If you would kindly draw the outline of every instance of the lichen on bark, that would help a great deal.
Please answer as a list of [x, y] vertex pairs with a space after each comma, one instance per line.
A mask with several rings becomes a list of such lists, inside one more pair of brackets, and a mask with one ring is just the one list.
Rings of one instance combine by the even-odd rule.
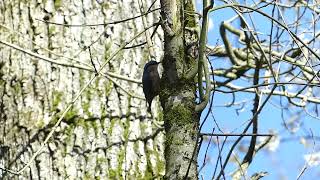
[[195, 112], [195, 92], [196, 88], [194, 80], [185, 78], [186, 74], [195, 65], [197, 58], [196, 52], [197, 36], [196, 31], [189, 31], [196, 28], [196, 21], [194, 15], [189, 15], [190, 11], [194, 12], [194, 5], [192, 1], [174, 0], [161, 0], [163, 25], [165, 42], [164, 47], [165, 54], [163, 60], [164, 69], [161, 87], [160, 98], [164, 113], [163, 119], [165, 123], [166, 137], [165, 149], [166, 167], [166, 179], [184, 179], [187, 173], [190, 162], [191, 164], [190, 169], [186, 178], [197, 179], [197, 149], [194, 151], [197, 140], [198, 125], [199, 119], [199, 114]]
[[[147, 171], [152, 169], [153, 175], [158, 177], [164, 174], [164, 170], [160, 168], [164, 162], [162, 145], [164, 140], [163, 132], [156, 129], [151, 122], [152, 118], [146, 114], [145, 100], [130, 97], [111, 81], [105, 77], [96, 79], [69, 111], [42, 152], [25, 172], [18, 177], [4, 171], [0, 170], [0, 179], [14, 179], [18, 178], [33, 179], [45, 178], [52, 179], [109, 179], [116, 178], [121, 179], [138, 177], [142, 179], [147, 176]], [[5, 41], [61, 62], [88, 64], [88, 68], [92, 67], [87, 47], [93, 43], [91, 50], [94, 63], [97, 67], [102, 63], [117, 49], [119, 44], [125, 42], [136, 32], [140, 32], [144, 29], [139, 24], [139, 19], [115, 25], [89, 27], [85, 26], [75, 27], [56, 25], [42, 22], [42, 20], [63, 24], [90, 24], [105, 23], [115, 20], [119, 20], [134, 16], [140, 12], [136, 1], [75, 1], [67, 0], [25, 1], [14, 0], [0, 2], [0, 23], [8, 28], [0, 27], [0, 40]], [[45, 138], [66, 107], [94, 73], [74, 68], [66, 67], [44, 61], [8, 47], [0, 42], [0, 152], [6, 151], [0, 158], [0, 166], [16, 170], [21, 168], [39, 148]], [[141, 48], [133, 50], [124, 50], [108, 64], [104, 72], [111, 72], [136, 79], [140, 79], [145, 55], [145, 51]], [[142, 95], [141, 84], [115, 79], [122, 87], [129, 90], [134, 89], [137, 94]], [[148, 16], [150, 23], [157, 20], [158, 15], [154, 12]], [[143, 125], [146, 132], [135, 131]], [[154, 39], [159, 43], [161, 34], [157, 34]], [[155, 46], [161, 54], [161, 44]], [[144, 1], [146, 6], [150, 6], [152, 2]], [[141, 36], [136, 42], [140, 42], [144, 40]], [[145, 144], [145, 139], [150, 137]]]

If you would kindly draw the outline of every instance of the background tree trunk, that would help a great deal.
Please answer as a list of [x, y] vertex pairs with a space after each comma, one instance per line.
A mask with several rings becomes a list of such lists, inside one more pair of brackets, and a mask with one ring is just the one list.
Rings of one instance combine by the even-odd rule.
[[[140, 14], [139, 6], [136, 0], [118, 1], [101, 1], [96, 0], [73, 1], [67, 0], [26, 1], [13, 0], [0, 2], [0, 64], [0, 166], [16, 170], [21, 169], [38, 149], [68, 104], [95, 73], [77, 68], [66, 67], [52, 62], [47, 62], [7, 46], [2, 43], [7, 42], [25, 49], [51, 58], [60, 63], [66, 63], [85, 66], [92, 70], [88, 48], [93, 42], [91, 48], [94, 63], [97, 68], [124, 42], [130, 39], [135, 34], [143, 30], [141, 18], [119, 24], [114, 24], [102, 26], [81, 26], [73, 27], [50, 24], [38, 20], [43, 20], [65, 24], [88, 24], [107, 23], [111, 21], [124, 19]], [[65, 117], [51, 139], [42, 152], [32, 163], [30, 167], [22, 173], [21, 177], [28, 179], [99, 179], [135, 179], [142, 178], [151, 179], [164, 175], [163, 141], [164, 137], [163, 131], [153, 122], [162, 121], [162, 116], [159, 112], [159, 103], [154, 103], [153, 119], [147, 113], [145, 100], [132, 97], [125, 93], [122, 88], [143, 97], [142, 89], [140, 84], [118, 79], [113, 76], [118, 85], [114, 84], [108, 77], [98, 77], [82, 95]], [[111, 72], [140, 81], [144, 64], [148, 59], [148, 51], [142, 47], [129, 50], [124, 50], [109, 62], [104, 72]], [[153, 39], [157, 59], [159, 62], [162, 51], [161, 34], [156, 33]], [[18, 179], [18, 176], [0, 170], [0, 179]], [[157, 12], [147, 16], [148, 25], [158, 21]], [[144, 35], [133, 42], [137, 44], [145, 41]], [[144, 1], [144, 9], [148, 8], [152, 2]], [[52, 53], [75, 58], [72, 60], [59, 56]], [[157, 2], [152, 9], [160, 6]]]

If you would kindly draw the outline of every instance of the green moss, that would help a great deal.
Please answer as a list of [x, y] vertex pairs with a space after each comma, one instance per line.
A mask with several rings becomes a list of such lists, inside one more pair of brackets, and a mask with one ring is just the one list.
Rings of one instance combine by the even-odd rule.
[[22, 91], [21, 89], [22, 85], [21, 87], [22, 83], [21, 85], [21, 80], [17, 79], [13, 79], [16, 81], [12, 83], [13, 86], [11, 87], [15, 90], [13, 91], [17, 93], [15, 94], [20, 94], [21, 90]]
[[66, 136], [67, 136], [65, 141], [67, 142], [65, 143], [71, 142], [73, 139], [74, 126], [75, 127], [74, 125], [69, 125], [69, 127], [68, 125], [64, 131]]
[[67, 136], [69, 136], [73, 135], [74, 127], [74, 125], [71, 125], [67, 126], [67, 127], [64, 131]]
[[83, 178], [85, 180], [89, 180], [94, 179], [90, 173], [89, 172], [85, 172], [85, 174]]
[[145, 133], [145, 131], [148, 127], [148, 124], [144, 122], [141, 122], [140, 125], [140, 130], [142, 135], [146, 134]]
[[118, 176], [120, 176], [121, 178], [122, 174], [122, 164], [125, 158], [125, 153], [126, 155], [125, 150], [120, 150], [120, 152], [118, 154], [118, 163], [117, 172]]
[[53, 99], [52, 110], [56, 110], [58, 106], [62, 99], [63, 93], [58, 91], [53, 91]]
[[117, 118], [112, 119], [110, 121], [110, 125], [108, 129], [108, 135], [111, 135], [112, 133], [112, 131], [116, 122], [121, 120]]
[[54, 5], [55, 9], [59, 9], [62, 5], [62, 0], [54, 0]]
[[104, 128], [104, 126], [107, 119], [108, 121], [110, 120], [106, 118], [107, 115], [104, 109], [102, 115], [102, 116], [100, 120], [100, 123], [103, 128]]
[[113, 81], [108, 81], [108, 82], [105, 87], [105, 92], [106, 96], [109, 96], [114, 86], [115, 85], [111, 82]]
[[112, 48], [112, 43], [110, 42], [108, 43], [105, 44], [105, 45], [104, 60], [107, 61], [110, 56], [112, 52], [111, 46]]
[[197, 24], [195, 20], [195, 16], [194, 14], [196, 13], [194, 7], [193, 3], [191, 2], [187, 3], [186, 4], [185, 11], [186, 9], [185, 18], [186, 23], [185, 21], [186, 28], [187, 27], [193, 27], [197, 26]]
[[166, 135], [165, 139], [166, 137], [165, 142], [165, 147], [169, 147], [172, 143], [173, 139], [173, 136], [170, 134], [166, 134]]
[[49, 33], [48, 31], [49, 35], [53, 35], [54, 34], [56, 30], [56, 26], [50, 26], [49, 29]]
[[[97, 79], [94, 80], [94, 87], [93, 85], [95, 92], [96, 92], [100, 93], [97, 91], [100, 91], [96, 88], [99, 87], [99, 83], [101, 79], [101, 77], [99, 76], [95, 78]], [[94, 56], [94, 55], [93, 54], [93, 56]], [[93, 89], [93, 88], [92, 87], [92, 89]]]
[[178, 138], [177, 137], [177, 136], [171, 133], [172, 134], [167, 134], [166, 137], [165, 146], [168, 147], [174, 144], [175, 145], [183, 145], [184, 143], [183, 141]]
[[97, 157], [96, 163], [99, 165], [104, 163], [107, 162], [106, 158], [102, 157], [98, 158]]
[[75, 123], [76, 120], [78, 116], [78, 112], [76, 112], [72, 107], [66, 114], [64, 118], [67, 123]]
[[163, 111], [158, 111], [157, 117], [158, 119], [157, 120], [161, 122], [163, 121], [164, 116]]
[[170, 126], [174, 124], [178, 126], [185, 126], [185, 125], [190, 123], [191, 124], [193, 123], [192, 112], [191, 110], [187, 108], [182, 105], [178, 105], [169, 110], [165, 116], [165, 118], [168, 122]]
[[98, 97], [102, 97], [106, 96], [103, 94], [103, 90], [102, 90], [99, 88], [101, 83], [100, 83], [102, 80], [104, 85], [105, 80], [104, 82], [103, 80], [105, 79], [103, 77], [102, 79], [99, 75], [99, 77], [96, 77], [94, 89], [96, 94], [97, 94]]
[[108, 176], [109, 174], [109, 179], [118, 179], [117, 176], [118, 178], [117, 173], [117, 171], [110, 168], [109, 167], [108, 174], [109, 172]]
[[87, 114], [89, 117], [90, 115], [91, 114], [89, 110], [90, 106], [90, 103], [88, 102], [82, 102], [82, 104], [83, 112]]
[[[165, 118], [167, 121], [166, 123], [168, 127], [176, 127], [173, 129], [181, 128], [185, 129], [189, 131], [192, 131], [194, 125], [193, 123], [193, 119], [191, 110], [184, 107], [185, 106], [179, 105], [174, 107], [170, 110], [168, 112], [165, 116]], [[166, 133], [166, 137], [165, 146], [168, 147], [174, 144], [175, 145], [183, 145], [185, 142], [178, 136], [174, 133], [172, 132], [167, 134]], [[193, 132], [190, 133], [197, 133], [196, 130]]]
[[133, 148], [135, 152], [138, 152], [139, 150], [139, 144], [138, 143], [134, 143]]
[[53, 127], [58, 120], [60, 116], [61, 113], [59, 113], [55, 115], [51, 120], [48, 125], [48, 128]]
[[112, 179], [123, 179], [122, 176], [123, 168], [122, 170], [122, 165], [124, 161], [126, 154], [126, 149], [127, 145], [126, 145], [128, 140], [129, 134], [129, 119], [126, 119], [120, 123], [121, 121], [120, 119], [116, 118], [112, 119], [111, 118], [111, 123], [109, 128], [108, 131], [109, 134], [112, 134], [112, 131], [114, 127], [117, 122], [121, 125], [124, 131], [123, 134], [125, 140], [124, 149], [120, 149], [118, 153], [118, 165], [116, 169], [109, 172], [109, 177]]
[[157, 164], [156, 162], [156, 167], [158, 175], [160, 175], [160, 173], [165, 172], [165, 162], [161, 160], [160, 156], [162, 155], [157, 152], [156, 154]]
[[[163, 173], [165, 172], [165, 163], [162, 159], [162, 157], [161, 159], [162, 155], [159, 151], [158, 149], [157, 151], [157, 144], [155, 143], [153, 143], [153, 150], [154, 148], [153, 154], [155, 155], [156, 159], [156, 165], [155, 170], [157, 174], [156, 175], [156, 176], [160, 176], [164, 174]], [[156, 139], [155, 141], [157, 141]]]
[[90, 133], [89, 132], [90, 127], [91, 129], [91, 123], [89, 122], [87, 122], [83, 119], [82, 119], [78, 122], [80, 123], [76, 123], [79, 125], [83, 127], [86, 134]]
[[79, 74], [79, 81], [80, 87], [83, 87], [85, 85], [85, 81], [86, 75], [83, 74], [86, 72], [80, 71]]
[[95, 132], [95, 135], [97, 135], [99, 131], [99, 129], [100, 129], [97, 121], [93, 121], [92, 124], [92, 126]]
[[[131, 96], [127, 96], [128, 100], [127, 107], [127, 112], [126, 117], [129, 117], [131, 113], [130, 114], [130, 109], [132, 98]], [[131, 89], [130, 91], [132, 92]], [[129, 119], [128, 118], [128, 120], [129, 120]]]
[[0, 71], [0, 90], [1, 89], [5, 88], [4, 87], [5, 81], [2, 79], [1, 78], [3, 75], [3, 73], [2, 75]]
[[107, 2], [109, 1], [104, 1], [103, 8], [105, 9], [109, 9], [110, 7], [109, 3]]
[[[137, 158], [137, 160], [134, 164], [134, 172], [135, 172], [134, 176], [138, 179], [139, 179], [143, 178], [141, 172], [140, 174], [140, 169], [138, 165], [139, 165], [139, 161]], [[139, 152], [139, 143], [134, 143], [133, 148], [135, 153]]]
[[39, 130], [40, 129], [44, 127], [45, 125], [44, 120], [40, 119], [42, 120], [37, 121], [36, 126]]
[[152, 171], [153, 173], [151, 165], [150, 166], [148, 162], [147, 165], [147, 167], [144, 177], [140, 179], [148, 180], [150, 179], [154, 179], [153, 176]]
[[129, 120], [128, 119], [124, 122], [123, 123], [123, 128], [124, 130], [123, 135], [125, 139], [126, 143], [129, 137]]
[[[78, 123], [79, 117], [78, 113], [75, 109], [71, 108], [65, 115], [63, 119], [63, 121], [70, 125], [73, 125]], [[57, 107], [58, 105], [62, 100], [62, 94], [61, 92], [57, 92], [55, 93], [54, 94], [53, 103], [53, 107], [52, 111], [57, 111]], [[63, 112], [61, 111], [57, 113], [56, 113], [54, 117], [51, 120], [48, 125], [48, 127], [50, 127], [54, 126], [59, 119], [62, 115]]]
[[145, 171], [144, 178], [145, 179], [153, 179], [153, 170], [152, 165], [150, 159], [150, 157], [153, 151], [149, 150], [145, 147], [146, 156], [147, 162], [147, 167]]

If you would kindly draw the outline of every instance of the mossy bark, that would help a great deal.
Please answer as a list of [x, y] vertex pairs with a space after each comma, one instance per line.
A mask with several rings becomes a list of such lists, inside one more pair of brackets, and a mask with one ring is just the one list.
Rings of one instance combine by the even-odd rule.
[[189, 80], [185, 78], [186, 73], [192, 68], [196, 60], [196, 52], [190, 50], [195, 48], [197, 41], [197, 36], [194, 31], [188, 31], [185, 29], [195, 29], [196, 21], [194, 16], [189, 13], [184, 13], [186, 9], [191, 12], [195, 10], [192, 1], [174, 0], [162, 0], [161, 3], [162, 14], [165, 44], [164, 45], [164, 53], [163, 64], [164, 70], [162, 78], [160, 97], [163, 110], [166, 134], [165, 152], [166, 166], [166, 179], [183, 179], [187, 173], [190, 162], [191, 164], [187, 179], [197, 179], [197, 149], [194, 151], [197, 140], [198, 125], [199, 119], [199, 114], [195, 112], [195, 92], [196, 88], [193, 80]]
[[[164, 159], [163, 154], [164, 134], [161, 128], [156, 127], [153, 123], [160, 118], [156, 114], [152, 118], [147, 112], [145, 100], [129, 97], [119, 86], [130, 91], [134, 90], [135, 95], [143, 96], [142, 85], [114, 78], [118, 85], [106, 77], [98, 77], [72, 107], [58, 127], [53, 136], [45, 146], [40, 154], [23, 173], [17, 176], [0, 169], [0, 179], [145, 179], [158, 178], [164, 175]], [[111, 24], [104, 26], [81, 26], [73, 27], [50, 24], [39, 20], [46, 20], [57, 23], [78, 24], [90, 24], [107, 23], [111, 21], [124, 19], [141, 14], [137, 0], [116, 1], [86, 0], [82, 1], [72, 0], [11, 0], [0, 2], [0, 40], [5, 41], [25, 49], [53, 59], [59, 62], [80, 64], [87, 67], [92, 68], [90, 57], [87, 47], [91, 44], [92, 58], [97, 68], [116, 50], [122, 42], [126, 42], [138, 32], [144, 31], [140, 18], [118, 24]], [[5, 167], [15, 171], [21, 169], [38, 149], [66, 107], [80, 90], [95, 73], [87, 71], [46, 62], [0, 43], [0, 167]], [[104, 72], [112, 72], [133, 79], [140, 80], [147, 54], [143, 48], [124, 50], [108, 64]], [[161, 56], [161, 33], [154, 35], [157, 61]], [[147, 15], [148, 24], [157, 23], [159, 16], [159, 11]], [[132, 45], [145, 41], [145, 37], [141, 36]], [[151, 5], [152, 1], [143, 1], [146, 9]], [[159, 102], [154, 103], [155, 111], [159, 110]], [[160, 6], [157, 1], [152, 10]]]

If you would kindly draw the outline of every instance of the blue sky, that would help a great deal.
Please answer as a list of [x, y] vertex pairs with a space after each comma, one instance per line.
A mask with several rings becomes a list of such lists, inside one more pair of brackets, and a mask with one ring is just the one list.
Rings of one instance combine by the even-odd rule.
[[[303, 111], [303, 109], [291, 106], [287, 109], [279, 109], [280, 97], [275, 96], [270, 99], [259, 116], [259, 133], [264, 133], [277, 132], [280, 143], [274, 151], [268, 150], [262, 150], [257, 153], [248, 171], [248, 178], [255, 172], [266, 171], [270, 174], [263, 179], [296, 179], [301, 170], [305, 165], [304, 155], [319, 151], [319, 144], [317, 140], [314, 141], [301, 138], [304, 136], [310, 136], [319, 137], [320, 120], [313, 118]], [[214, 127], [215, 133], [219, 133], [213, 119], [215, 119], [221, 129], [225, 132], [230, 132], [240, 126], [236, 133], [240, 133], [244, 126], [241, 125], [252, 117], [252, 104], [253, 94], [245, 93], [236, 93], [236, 102], [240, 102], [238, 106], [226, 107], [218, 106], [228, 103], [232, 100], [232, 95], [215, 92], [213, 103], [212, 113], [207, 120], [201, 132], [206, 132], [210, 133]], [[217, 42], [222, 43], [219, 32], [219, 26], [222, 20], [227, 20], [236, 14], [229, 8], [217, 11], [210, 14], [210, 27], [208, 35], [208, 44], [215, 46]], [[207, 154], [210, 158], [209, 163], [203, 168], [199, 175], [206, 179], [211, 179], [216, 162], [218, 151], [217, 144], [212, 142], [211, 143]], [[258, 31], [262, 33], [259, 38], [268, 37], [263, 35], [269, 33], [271, 24], [269, 20], [253, 12], [252, 18]], [[320, 176], [320, 171], [319, 166], [315, 167], [308, 167], [303, 175], [300, 179], [314, 179]], [[219, 67], [227, 66], [226, 60], [220, 59], [211, 59], [214, 68]], [[202, 165], [203, 160], [208, 141], [202, 144], [199, 156], [199, 165]], [[284, 14], [288, 24], [295, 19], [295, 15], [293, 11], [288, 11]], [[228, 138], [228, 142], [224, 148], [223, 155], [223, 159], [236, 138]], [[236, 167], [236, 163], [230, 162], [228, 167], [225, 171], [227, 175], [232, 172]], [[242, 142], [237, 146], [247, 148], [250, 138], [243, 138]], [[244, 86], [253, 84], [252, 82], [238, 81], [235, 84]], [[292, 121], [293, 126], [288, 129], [285, 128], [283, 121], [287, 123]], [[244, 153], [239, 153], [239, 147], [235, 151], [241, 162]], [[202, 0], [197, 0], [197, 10], [202, 8]], [[271, 14], [271, 7], [262, 10]], [[314, 104], [308, 104], [309, 110], [315, 106]], [[207, 113], [206, 109], [202, 114], [202, 120]], [[285, 105], [288, 101], [283, 98], [281, 100]], [[264, 100], [268, 95], [263, 95], [262, 100]], [[236, 39], [231, 43], [236, 44]], [[302, 37], [308, 37], [307, 33]], [[286, 34], [283, 38], [289, 38]], [[215, 1], [217, 7], [219, 2]], [[310, 14], [306, 13], [306, 18]]]

